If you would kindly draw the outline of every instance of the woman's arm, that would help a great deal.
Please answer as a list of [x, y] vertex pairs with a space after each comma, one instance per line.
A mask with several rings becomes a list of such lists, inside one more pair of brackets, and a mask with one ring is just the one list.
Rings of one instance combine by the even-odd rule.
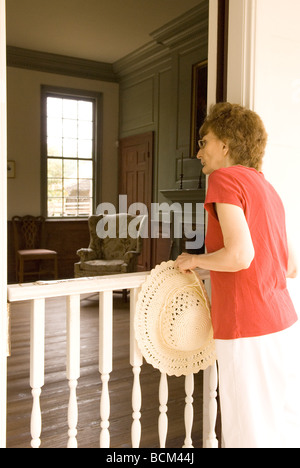
[[250, 232], [243, 210], [239, 207], [234, 205], [221, 203], [223, 204], [216, 204], [216, 209], [223, 236], [224, 243], [224, 247], [216, 252], [200, 255], [195, 255], [183, 254], [176, 259], [175, 265], [180, 271], [185, 272], [198, 268], [214, 271], [227, 272], [234, 272], [249, 268], [253, 259], [255, 254]]

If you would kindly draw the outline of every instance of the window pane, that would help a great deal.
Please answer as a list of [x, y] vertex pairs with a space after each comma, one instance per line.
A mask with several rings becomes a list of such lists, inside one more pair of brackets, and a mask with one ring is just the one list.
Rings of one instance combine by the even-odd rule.
[[62, 138], [50, 137], [47, 139], [47, 152], [48, 156], [62, 156]]
[[92, 179], [93, 175], [93, 162], [91, 161], [79, 161], [79, 174], [80, 178], [83, 178]]
[[91, 212], [92, 214], [92, 198], [79, 198], [78, 205], [78, 215], [83, 216], [88, 216]]
[[91, 140], [78, 140], [78, 158], [91, 159], [92, 157], [93, 141]]
[[60, 159], [48, 159], [48, 178], [62, 178], [62, 160]]
[[94, 116], [94, 99], [69, 98], [64, 96], [58, 97], [51, 97], [47, 96], [47, 115], [45, 125], [47, 132], [47, 187], [45, 191], [47, 196], [48, 215], [53, 217], [86, 216], [90, 215], [93, 210], [94, 176], [94, 153], [95, 149], [94, 136], [95, 127]]
[[62, 210], [63, 204], [63, 199], [61, 198], [53, 198], [55, 199], [48, 198], [48, 216], [51, 217], [61, 217], [63, 214], [63, 208]]
[[82, 139], [86, 139], [91, 140], [93, 137], [93, 126], [92, 122], [80, 121], [78, 121], [78, 138]]
[[92, 180], [86, 179], [79, 179], [79, 197], [91, 197], [92, 195]]
[[83, 101], [79, 101], [78, 104], [78, 119], [81, 120], [92, 121], [93, 119], [93, 103], [91, 102]]
[[48, 179], [48, 196], [49, 198], [58, 197], [62, 197], [62, 191], [63, 183], [62, 179]]
[[65, 197], [77, 197], [78, 195], [78, 183], [77, 179], [66, 179], [64, 182], [64, 192]]
[[64, 138], [77, 138], [77, 133], [78, 135], [77, 128], [77, 120], [64, 119], [63, 122], [63, 134]]
[[77, 100], [65, 99], [63, 101], [63, 117], [66, 118], [77, 119], [78, 117], [78, 102]]
[[67, 160], [65, 161], [64, 162], [64, 178], [71, 179], [69, 178], [74, 179], [78, 177], [77, 171], [78, 167], [78, 163], [77, 160]]
[[47, 100], [47, 116], [50, 117], [58, 118], [62, 118], [62, 99], [60, 98], [56, 98], [48, 97]]
[[77, 139], [68, 139], [64, 138], [63, 141], [63, 154], [64, 158], [76, 158], [77, 156]]
[[62, 137], [62, 121], [61, 119], [53, 118], [48, 118], [47, 121], [47, 135], [53, 137]]
[[77, 197], [68, 197], [64, 199], [64, 216], [78, 216], [78, 201]]

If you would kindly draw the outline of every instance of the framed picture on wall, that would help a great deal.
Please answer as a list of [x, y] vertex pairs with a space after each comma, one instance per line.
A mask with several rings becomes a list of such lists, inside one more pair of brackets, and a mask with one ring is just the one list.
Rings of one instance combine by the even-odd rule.
[[195, 158], [197, 154], [198, 150], [199, 130], [204, 121], [207, 113], [207, 80], [208, 64], [207, 60], [206, 60], [193, 65], [192, 70], [192, 89], [191, 122], [191, 135], [190, 154], [191, 158]]

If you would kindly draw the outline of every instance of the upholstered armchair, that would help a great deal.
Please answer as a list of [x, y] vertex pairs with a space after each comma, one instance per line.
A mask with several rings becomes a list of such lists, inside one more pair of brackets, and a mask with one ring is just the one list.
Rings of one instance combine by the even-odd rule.
[[[136, 271], [138, 257], [141, 253], [142, 245], [141, 233], [145, 222], [146, 216], [135, 217], [124, 213], [125, 214], [107, 215], [93, 215], [89, 217], [88, 222], [90, 237], [90, 243], [88, 248], [83, 248], [77, 251], [77, 254], [80, 258], [80, 262], [75, 263], [74, 270], [75, 277], [83, 277], [108, 275], [133, 272]], [[130, 223], [134, 223], [136, 230], [130, 229]], [[135, 232], [135, 236], [130, 236], [130, 231]]]

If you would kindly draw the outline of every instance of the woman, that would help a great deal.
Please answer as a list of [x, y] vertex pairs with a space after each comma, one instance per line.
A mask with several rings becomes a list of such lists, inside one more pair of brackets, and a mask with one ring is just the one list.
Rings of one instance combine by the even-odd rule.
[[228, 103], [221, 103], [213, 106], [200, 131], [199, 152], [197, 156], [202, 162], [204, 174], [209, 175], [208, 187], [205, 205], [208, 215], [206, 242], [207, 254], [199, 255], [181, 254], [174, 264], [184, 274], [198, 267], [211, 271], [212, 303], [212, 319], [218, 359], [223, 438], [226, 448], [277, 448], [300, 447], [300, 424], [298, 364], [300, 353], [297, 316], [286, 286], [286, 277], [296, 277], [297, 267], [287, 243], [284, 208], [278, 194], [260, 171], [267, 141], [267, 136], [263, 123], [257, 114], [241, 106]]

